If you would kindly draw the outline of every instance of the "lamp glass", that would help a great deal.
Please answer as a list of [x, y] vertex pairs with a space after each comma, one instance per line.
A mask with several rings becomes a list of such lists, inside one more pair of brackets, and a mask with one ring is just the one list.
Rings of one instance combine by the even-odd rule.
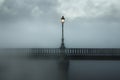
[[61, 19], [61, 22], [64, 23], [66, 21], [63, 19]]

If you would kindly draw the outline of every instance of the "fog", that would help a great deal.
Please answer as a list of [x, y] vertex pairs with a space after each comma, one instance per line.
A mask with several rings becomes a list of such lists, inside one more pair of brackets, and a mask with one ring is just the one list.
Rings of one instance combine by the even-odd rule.
[[52, 48], [59, 48], [61, 43], [61, 26], [60, 17], [64, 15], [66, 19], [64, 27], [65, 31], [65, 46], [69, 48], [73, 47], [74, 48], [120, 48], [120, 42], [119, 44], [120, 39], [119, 36], [120, 34], [119, 29], [120, 22], [119, 24], [120, 18], [119, 0], [100, 0], [102, 1], [96, 0], [79, 0], [81, 1], [73, 0], [75, 1], [70, 0], [66, 1], [62, 0], [50, 0], [52, 1], [44, 0], [0, 0], [0, 48]]

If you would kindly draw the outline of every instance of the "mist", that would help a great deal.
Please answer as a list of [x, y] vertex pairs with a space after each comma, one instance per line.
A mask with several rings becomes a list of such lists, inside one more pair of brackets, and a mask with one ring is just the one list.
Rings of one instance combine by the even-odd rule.
[[64, 15], [66, 19], [64, 27], [65, 31], [65, 46], [68, 48], [120, 48], [120, 42], [119, 44], [120, 39], [119, 36], [120, 34], [119, 29], [120, 22], [119, 24], [120, 19], [119, 14], [120, 16], [119, 1], [117, 0], [109, 0], [111, 1], [105, 0], [100, 1], [96, 0], [91, 0], [89, 1], [85, 0], [77, 1], [77, 0], [68, 2], [61, 0], [54, 0], [50, 1], [46, 0], [19, 0], [21, 1], [15, 0], [0, 0], [0, 48], [59, 48], [61, 43], [61, 26], [60, 17]]

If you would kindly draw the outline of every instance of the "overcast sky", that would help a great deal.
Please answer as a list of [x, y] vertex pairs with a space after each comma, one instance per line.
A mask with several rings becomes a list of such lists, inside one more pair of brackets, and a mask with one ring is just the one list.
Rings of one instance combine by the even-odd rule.
[[7, 48], [11, 47], [20, 48], [30, 48], [34, 47], [41, 48], [59, 48], [61, 44], [61, 28], [60, 17], [64, 15], [66, 19], [64, 28], [65, 30], [65, 46], [69, 48], [120, 48], [120, 0], [0, 0], [0, 47], [3, 48]]

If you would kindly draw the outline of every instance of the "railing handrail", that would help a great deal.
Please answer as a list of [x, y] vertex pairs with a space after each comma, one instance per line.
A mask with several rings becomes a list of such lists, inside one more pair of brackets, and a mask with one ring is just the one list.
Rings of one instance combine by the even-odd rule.
[[[67, 56], [73, 55], [74, 56], [81, 56], [79, 55], [84, 56], [120, 56], [120, 48], [65, 48], [64, 50], [64, 54]], [[35, 55], [60, 55], [61, 53], [61, 49], [59, 48], [2, 48], [4, 49], [0, 49], [0, 53], [3, 52], [12, 52], [10, 53], [15, 52], [13, 53], [17, 52], [24, 53], [29, 53], [27, 54], [31, 53]]]

